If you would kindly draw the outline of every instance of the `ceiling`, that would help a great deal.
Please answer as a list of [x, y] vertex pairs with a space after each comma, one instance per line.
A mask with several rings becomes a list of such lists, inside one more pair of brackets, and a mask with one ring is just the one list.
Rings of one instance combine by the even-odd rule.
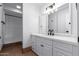
[[45, 7], [43, 6], [50, 4], [48, 3], [32, 3], [39, 8]]
[[17, 17], [22, 18], [22, 14], [20, 13], [18, 13], [5, 9], [5, 15], [12, 15]]
[[49, 3], [36, 3], [34, 4], [40, 7], [44, 6]]
[[[5, 14], [12, 15], [19, 17], [22, 17], [22, 12], [23, 6], [22, 8], [22, 3], [3, 3], [4, 8], [5, 12]], [[17, 5], [21, 7], [19, 10], [17, 7]]]
[[[23, 6], [22, 8], [22, 3], [3, 3], [4, 7], [4, 9], [7, 9], [15, 11], [15, 10], [19, 12], [22, 12]], [[17, 5], [21, 7], [19, 10], [17, 7]]]

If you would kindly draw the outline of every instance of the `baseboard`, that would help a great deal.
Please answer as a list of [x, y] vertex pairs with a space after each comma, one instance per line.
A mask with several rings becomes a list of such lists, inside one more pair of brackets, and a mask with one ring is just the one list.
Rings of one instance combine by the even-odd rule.
[[24, 48], [23, 49], [23, 53], [26, 52], [33, 50], [32, 49], [31, 45], [30, 47]]
[[32, 50], [32, 46], [25, 48], [23, 48], [23, 53], [26, 52], [32, 51], [37, 57], [38, 55]]
[[12, 42], [7, 42], [5, 43], [4, 41], [4, 45], [11, 44], [18, 43], [19, 42], [23, 42], [21, 41], [16, 41]]
[[22, 41], [19, 41], [17, 42], [5, 44], [2, 46], [12, 45], [17, 44], [21, 44], [22, 46]]
[[36, 56], [40, 56], [33, 51], [33, 50], [32, 51]]
[[2, 47], [1, 49], [0, 47], [0, 53], [1, 51]]

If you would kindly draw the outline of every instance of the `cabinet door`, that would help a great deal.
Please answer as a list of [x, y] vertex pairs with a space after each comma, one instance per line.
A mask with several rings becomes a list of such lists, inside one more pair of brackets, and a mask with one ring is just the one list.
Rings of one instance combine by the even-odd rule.
[[36, 54], [37, 50], [37, 42], [35, 41], [37, 41], [35, 36], [32, 36], [32, 49]]
[[43, 48], [39, 42], [37, 45], [37, 53], [39, 56], [43, 56]]
[[37, 52], [37, 46], [35, 42], [32, 42], [32, 50], [35, 52]]
[[32, 40], [32, 49], [37, 55], [42, 56], [43, 54], [42, 49], [43, 51], [43, 47], [41, 46], [42, 44], [42, 42], [38, 40], [41, 38], [35, 37], [33, 35]]
[[50, 46], [46, 46], [42, 44], [38, 45], [37, 44], [38, 51], [37, 49], [37, 54], [40, 56], [52, 56], [52, 47]]
[[52, 51], [52, 46], [47, 46], [43, 47], [43, 55], [46, 56], [52, 56], [53, 52]]
[[[53, 52], [52, 52], [52, 45], [51, 45], [52, 43], [48, 44], [48, 43], [44, 43], [47, 42], [47, 40], [43, 40], [42, 38], [39, 37], [32, 37], [32, 49], [36, 54], [40, 56], [52, 56]], [[48, 42], [50, 42], [49, 40]], [[46, 41], [44, 42], [44, 41]]]
[[53, 50], [53, 55], [56, 56], [72, 56], [72, 53], [70, 53], [66, 51], [59, 49], [54, 47]]
[[37, 46], [38, 50], [37, 48], [38, 55], [43, 56], [52, 56], [52, 46], [40, 41], [37, 43]]

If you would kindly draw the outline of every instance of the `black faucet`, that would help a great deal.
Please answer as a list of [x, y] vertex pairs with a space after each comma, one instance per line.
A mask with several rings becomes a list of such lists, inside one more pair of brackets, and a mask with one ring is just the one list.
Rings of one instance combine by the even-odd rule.
[[48, 35], [54, 35], [54, 32], [53, 34], [54, 30], [53, 29], [49, 29], [48, 31]]

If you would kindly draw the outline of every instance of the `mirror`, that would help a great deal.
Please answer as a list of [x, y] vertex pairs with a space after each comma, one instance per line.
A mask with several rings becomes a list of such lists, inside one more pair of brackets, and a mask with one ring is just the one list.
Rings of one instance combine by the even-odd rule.
[[50, 30], [54, 33], [58, 33], [67, 34], [71, 34], [71, 24], [70, 11], [69, 4], [67, 3], [57, 8], [57, 11], [52, 12], [54, 13], [51, 12], [48, 16], [48, 32]]

